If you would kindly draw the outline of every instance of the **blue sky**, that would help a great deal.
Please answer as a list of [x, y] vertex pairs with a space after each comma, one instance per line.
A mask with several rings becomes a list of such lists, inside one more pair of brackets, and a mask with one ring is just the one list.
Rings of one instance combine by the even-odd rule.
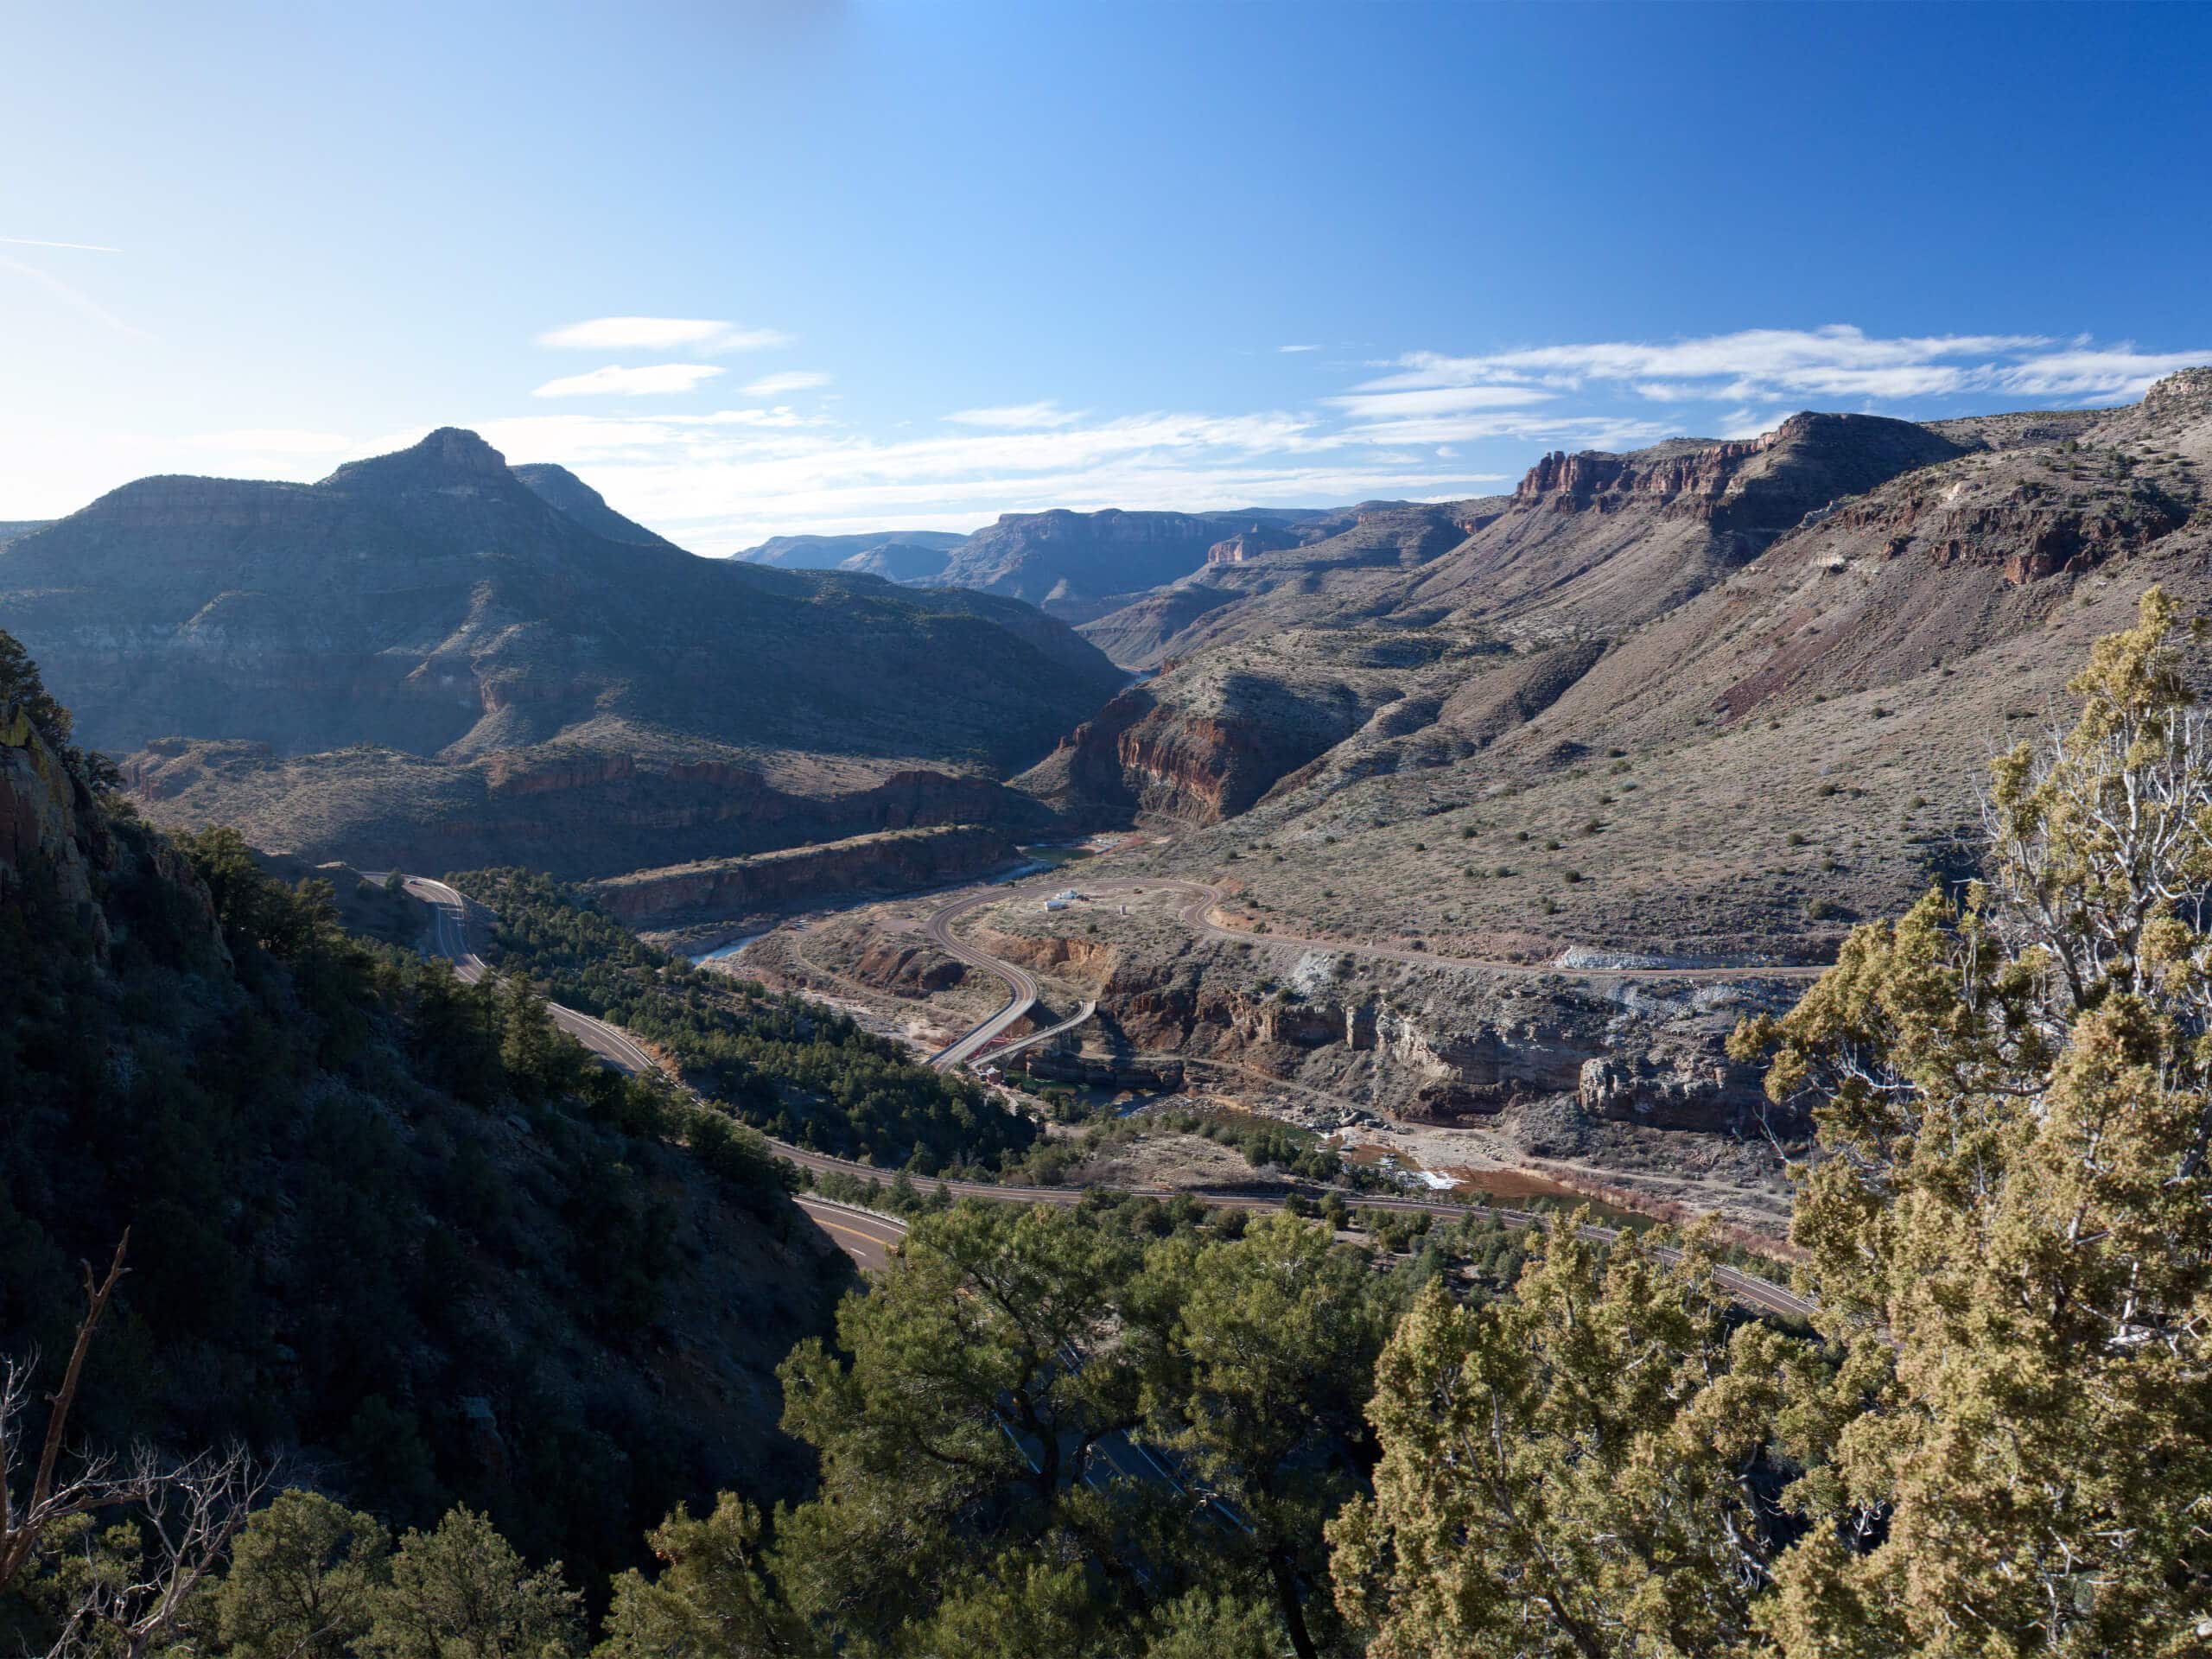
[[1758, 432], [1803, 406], [1911, 415], [2128, 400], [2158, 373], [2212, 354], [2212, 9], [2201, 7], [1157, 5], [61, 6], [0, 0], [9, 63], [0, 148], [0, 518], [60, 514], [134, 475], [173, 471], [307, 479], [448, 423], [477, 427], [514, 459], [565, 461], [626, 511], [700, 551], [724, 552], [780, 531], [970, 526], [1042, 505], [1211, 506], [1476, 494], [1506, 486], [1542, 450]]

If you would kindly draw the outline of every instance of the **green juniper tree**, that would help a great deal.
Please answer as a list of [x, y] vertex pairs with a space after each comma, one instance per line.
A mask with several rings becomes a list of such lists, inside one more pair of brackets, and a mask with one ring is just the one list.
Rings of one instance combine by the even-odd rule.
[[1781, 1455], [1777, 1440], [1822, 1397], [1817, 1358], [1808, 1345], [1761, 1325], [1739, 1322], [1712, 1279], [1712, 1252], [1696, 1239], [1678, 1262], [1635, 1234], [1601, 1251], [1578, 1221], [1552, 1224], [1509, 1300], [1478, 1306], [1458, 1300], [1432, 1281], [1395, 1333], [1379, 1365], [1371, 1414], [1384, 1450], [1370, 1498], [1354, 1503], [1332, 1528], [1338, 1596], [1347, 1614], [1370, 1631], [1373, 1659], [1691, 1659], [1757, 1650], [1753, 1609], [1769, 1582], [1776, 1513], [1760, 1490]]
[[2073, 730], [1996, 763], [1986, 885], [1927, 898], [1900, 920], [1854, 931], [1834, 967], [1789, 1015], [1739, 1032], [1738, 1055], [1774, 1054], [1767, 1087], [1775, 1100], [1812, 1099], [1821, 1155], [1801, 1186], [1792, 1235], [1809, 1253], [1822, 1326], [1866, 1377], [1859, 1406], [1793, 1495], [1815, 1528], [1780, 1564], [1766, 1627], [1789, 1656], [2179, 1655], [2204, 1653], [2212, 1591], [2212, 750], [2191, 700], [2178, 605], [2155, 588], [2143, 597], [2139, 626], [2101, 641], [2070, 689], [2084, 703]]

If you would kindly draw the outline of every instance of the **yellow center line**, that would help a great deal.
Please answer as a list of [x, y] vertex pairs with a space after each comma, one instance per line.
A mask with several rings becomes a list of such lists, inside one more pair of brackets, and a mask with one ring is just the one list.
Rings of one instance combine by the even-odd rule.
[[815, 1215], [809, 1211], [817, 1225], [880, 1246], [887, 1246], [894, 1241], [832, 1221]]

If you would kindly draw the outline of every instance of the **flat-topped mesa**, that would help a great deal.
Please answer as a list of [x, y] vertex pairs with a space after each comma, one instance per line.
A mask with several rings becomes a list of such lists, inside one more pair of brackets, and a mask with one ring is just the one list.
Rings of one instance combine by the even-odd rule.
[[1675, 439], [1645, 450], [1621, 453], [1600, 451], [1552, 452], [1541, 458], [1524, 476], [1514, 492], [1517, 501], [1527, 505], [1550, 502], [1564, 511], [1618, 504], [1618, 498], [1639, 498], [1664, 503], [1684, 494], [1718, 495], [1742, 459], [1761, 453], [1783, 435], [1780, 430], [1741, 442]]
[[249, 530], [289, 523], [302, 509], [309, 487], [181, 474], [161, 474], [138, 479], [105, 493], [74, 516], [78, 520], [107, 536], [157, 529], [171, 534], [197, 530]]
[[1527, 505], [1551, 501], [1564, 511], [1594, 505], [1602, 510], [1630, 500], [1684, 505], [1703, 512], [1749, 488], [1754, 480], [1799, 474], [1819, 478], [1834, 495], [1858, 493], [1904, 471], [1955, 457], [1962, 447], [1917, 423], [1872, 416], [1800, 412], [1757, 438], [1732, 441], [1681, 439], [1623, 454], [1593, 451], [1549, 454], [1534, 466], [1515, 491], [1516, 500]]
[[1601, 452], [1548, 454], [1526, 474], [1515, 495], [1522, 510], [1611, 512], [1633, 508], [1704, 521], [1734, 537], [1736, 556], [1750, 556], [1832, 501], [1862, 493], [1905, 473], [1958, 457], [1967, 448], [1921, 424], [1878, 416], [1803, 412], [1791, 416], [1769, 433], [1740, 441], [1675, 440], [1620, 455]]
[[[961, 794], [960, 822], [992, 823], [992, 806], [1037, 830], [1051, 815], [982, 775], [1027, 764], [1116, 691], [1126, 677], [1065, 626], [1017, 601], [957, 592], [909, 596], [874, 580], [695, 558], [624, 518], [564, 468], [512, 469], [477, 435], [448, 427], [394, 454], [347, 464], [318, 484], [171, 478], [145, 480], [0, 547], [0, 613], [75, 709], [86, 742], [123, 755], [165, 737], [265, 748], [157, 757], [138, 770], [170, 823], [235, 823], [263, 845], [309, 857], [396, 861], [410, 848], [439, 868], [518, 862], [581, 874], [881, 828], [894, 813], [936, 815], [935, 794]], [[671, 770], [772, 753], [806, 758], [779, 770], [794, 791], [712, 784]], [[948, 780], [927, 789], [896, 780], [928, 772]]]

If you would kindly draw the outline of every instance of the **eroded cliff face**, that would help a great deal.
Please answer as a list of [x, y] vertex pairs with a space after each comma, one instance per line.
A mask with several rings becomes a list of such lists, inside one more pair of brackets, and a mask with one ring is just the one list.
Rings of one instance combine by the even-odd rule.
[[947, 826], [867, 836], [742, 857], [639, 871], [594, 884], [593, 891], [604, 907], [630, 926], [656, 928], [767, 914], [826, 899], [909, 890], [972, 878], [1012, 866], [1020, 857], [1014, 846], [996, 831], [976, 826]]
[[0, 704], [0, 894], [36, 880], [51, 883], [56, 900], [105, 947], [105, 921], [93, 899], [92, 872], [112, 862], [113, 846], [87, 792], [65, 766], [22, 708]]
[[2188, 523], [2192, 506], [2148, 480], [2126, 484], [2101, 480], [2094, 490], [2065, 490], [2037, 478], [2012, 481], [2000, 493], [1962, 480], [1938, 490], [1872, 497], [1840, 509], [1830, 522], [1837, 531], [1878, 533], [1884, 558], [1916, 555], [1935, 564], [1996, 567], [2013, 586], [2094, 569], [2118, 556], [2142, 551]]
[[1178, 686], [1172, 700], [1162, 701], [1149, 686], [1128, 690], [1064, 741], [1053, 755], [1014, 783], [1073, 817], [1096, 823], [1133, 814], [1195, 825], [1211, 824], [1245, 811], [1283, 779], [1359, 730], [1395, 694], [1359, 687], [1332, 677], [1300, 683], [1228, 664]]
[[[1753, 1133], [1770, 1116], [1758, 1071], [1727, 1059], [1724, 1040], [1740, 1017], [1789, 1006], [1796, 989], [1785, 982], [1715, 985], [1485, 975], [1350, 974], [1332, 953], [1307, 952], [1281, 985], [1264, 982], [1217, 951], [1169, 960], [1116, 951], [1099, 959], [1110, 966], [1099, 989], [1100, 1017], [1134, 1050], [1230, 1061], [1284, 1080], [1323, 1089], [1410, 1122], [1447, 1124], [1487, 1121], [1517, 1105], [1565, 1099], [1592, 1118], [1647, 1127], [1738, 1136]], [[1052, 972], [1044, 940], [1020, 959]], [[1010, 956], [1009, 941], [995, 934], [990, 948]]]
[[1867, 491], [1905, 472], [1956, 458], [1966, 448], [1924, 426], [1878, 416], [1808, 413], [1793, 416], [1771, 432], [1750, 440], [1705, 444], [1681, 440], [1630, 454], [1554, 453], [1538, 462], [1517, 486], [1515, 500], [1525, 509], [1551, 512], [1614, 512], [1642, 506], [1667, 518], [1698, 519], [1733, 537], [1746, 558], [1831, 503]]
[[137, 871], [181, 901], [182, 910], [169, 919], [212, 959], [227, 965], [229, 959], [207, 892], [185, 859], [168, 840], [134, 821], [112, 819], [21, 706], [0, 703], [0, 904], [29, 905], [29, 914], [59, 920], [75, 929], [95, 960], [105, 963], [116, 940], [128, 934], [128, 921], [112, 921], [103, 901], [103, 891], [118, 872]]

